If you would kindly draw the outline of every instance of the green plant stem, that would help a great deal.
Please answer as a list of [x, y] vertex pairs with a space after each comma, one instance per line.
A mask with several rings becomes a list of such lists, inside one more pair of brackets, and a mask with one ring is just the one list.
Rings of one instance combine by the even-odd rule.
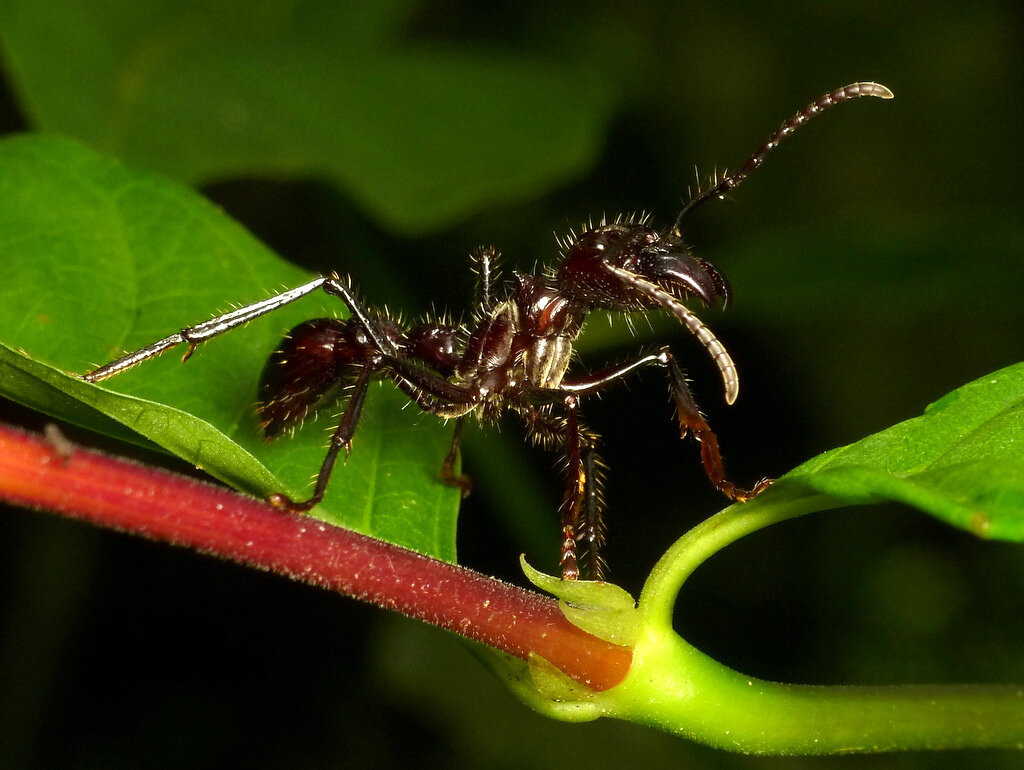
[[731, 507], [700, 524], [673, 545], [653, 571], [638, 602], [644, 631], [634, 650], [634, 666], [624, 683], [613, 691], [615, 716], [655, 726], [730, 750], [774, 754], [813, 754], [972, 747], [1024, 747], [1024, 687], [1014, 685], [842, 686], [817, 686], [776, 684], [740, 674], [712, 660], [677, 636], [671, 626], [674, 601], [686, 578], [709, 556], [741, 537], [768, 525], [838, 505], [829, 498], [790, 497], [781, 487], [752, 502]]
[[614, 716], [659, 728], [728, 750], [760, 754], [822, 754], [989, 747], [1024, 748], [1024, 687], [1005, 685], [854, 686], [850, 687], [777, 684], [742, 675], [720, 665], [669, 631], [662, 634], [651, 633], [639, 641], [634, 652], [634, 666], [624, 683], [604, 697], [615, 697]]
[[78, 447], [71, 447], [0, 425], [0, 499], [19, 505], [50, 510], [94, 524], [190, 548], [326, 588], [415, 617], [525, 660], [540, 655], [568, 676], [592, 690], [601, 691], [620, 683], [630, 665], [630, 649], [598, 639], [566, 621], [555, 601], [465, 569], [306, 516], [283, 513], [262, 502], [222, 488]]
[[675, 600], [685, 581], [696, 568], [713, 554], [744, 536], [776, 523], [841, 505], [824, 496], [796, 496], [793, 500], [783, 489], [772, 488], [751, 502], [733, 505], [692, 528], [669, 549], [656, 564], [646, 582], [639, 600], [639, 609], [647, 620], [666, 627], [671, 626]]

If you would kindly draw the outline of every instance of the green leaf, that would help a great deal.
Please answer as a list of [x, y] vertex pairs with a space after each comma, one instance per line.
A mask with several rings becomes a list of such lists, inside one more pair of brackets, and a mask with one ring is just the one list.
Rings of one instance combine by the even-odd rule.
[[562, 612], [570, 622], [591, 634], [614, 644], [627, 646], [635, 643], [639, 633], [639, 619], [634, 598], [624, 589], [607, 581], [575, 580], [565, 580], [541, 572], [532, 567], [522, 554], [520, 563], [526, 577], [535, 586], [557, 597]]
[[[890, 500], [905, 503], [980, 536], [1016, 541], [1024, 541], [1024, 362], [979, 379], [952, 392], [928, 407], [923, 415], [901, 423], [848, 446], [829, 451], [796, 468], [777, 482], [772, 495], [762, 495], [766, 503], [786, 488], [798, 498], [816, 494], [826, 494], [831, 502], [823, 507]], [[758, 505], [760, 498], [747, 505]]]
[[[258, 496], [280, 491], [302, 500], [311, 493], [310, 477], [318, 470], [337, 409], [331, 409], [290, 437], [266, 444], [262, 439], [253, 406], [259, 376], [266, 358], [289, 328], [308, 318], [337, 314], [344, 309], [325, 295], [316, 294], [202, 346], [185, 366], [176, 350], [94, 387], [71, 376], [214, 315], [230, 304], [260, 300], [277, 288], [304, 283], [310, 276], [276, 257], [224, 214], [190, 190], [155, 176], [132, 171], [71, 141], [47, 136], [26, 136], [0, 141], [0, 342], [0, 393], [41, 411], [114, 436], [157, 445], [185, 459], [235, 487]], [[330, 521], [443, 558], [453, 559], [458, 492], [439, 483], [438, 471], [450, 438], [440, 422], [400, 407], [406, 402], [392, 385], [372, 386], [347, 467], [336, 469], [326, 500], [315, 512]]]
[[183, 3], [176, 0], [88, 3], [59, 0], [44, 5], [26, 0], [8, 0], [0, 6], [0, 38], [11, 74], [29, 113], [40, 128], [69, 134], [138, 166], [195, 184], [238, 175], [284, 177], [311, 175], [326, 177], [383, 222], [410, 233], [443, 226], [491, 204], [524, 199], [580, 173], [593, 158], [613, 102], [615, 82], [568, 46], [558, 60], [490, 46], [478, 48], [418, 42], [408, 28], [414, 24], [421, 3], [348, 2], [311, 4]]

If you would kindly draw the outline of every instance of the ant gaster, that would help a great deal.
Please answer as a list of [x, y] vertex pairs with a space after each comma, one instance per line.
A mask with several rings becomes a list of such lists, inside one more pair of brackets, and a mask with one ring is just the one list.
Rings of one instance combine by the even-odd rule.
[[308, 501], [296, 502], [281, 494], [270, 495], [270, 503], [289, 511], [307, 511], [321, 501], [340, 450], [349, 451], [370, 381], [390, 378], [420, 409], [456, 422], [451, 447], [441, 469], [441, 480], [468, 493], [471, 481], [454, 470], [464, 420], [471, 412], [488, 422], [507, 409], [523, 418], [531, 440], [564, 455], [566, 484], [561, 506], [561, 572], [564, 580], [580, 576], [579, 554], [586, 557], [586, 576], [602, 577], [602, 465], [596, 453], [597, 437], [580, 419], [579, 406], [584, 396], [597, 393], [644, 368], [657, 365], [666, 371], [682, 437], [690, 434], [700, 443], [703, 466], [712, 484], [730, 500], [747, 501], [771, 483], [765, 479], [747, 490], [726, 479], [716, 436], [696, 406], [681, 368], [667, 346], [624, 364], [582, 377], [566, 377], [575, 342], [590, 311], [600, 310], [624, 313], [666, 310], [692, 332], [709, 353], [723, 378], [725, 402], [732, 404], [738, 396], [738, 372], [726, 348], [684, 303], [694, 297], [707, 306], [729, 299], [730, 288], [723, 274], [707, 260], [694, 255], [682, 238], [681, 221], [692, 209], [737, 187], [784, 138], [825, 109], [860, 96], [893, 98], [885, 86], [860, 81], [824, 95], [783, 124], [740, 168], [694, 196], [666, 231], [651, 229], [646, 217], [617, 219], [561, 241], [562, 259], [557, 267], [540, 275], [515, 275], [507, 296], [495, 293], [497, 250], [486, 246], [473, 253], [478, 280], [474, 317], [469, 326], [432, 322], [410, 328], [362, 304], [346, 279], [332, 274], [185, 329], [83, 375], [86, 381], [99, 382], [180, 344], [188, 343], [184, 362], [201, 343], [320, 289], [343, 300], [351, 317], [308, 320], [292, 330], [269, 360], [261, 379], [258, 409], [266, 439], [273, 439], [302, 420], [340, 386], [347, 391], [347, 402]]

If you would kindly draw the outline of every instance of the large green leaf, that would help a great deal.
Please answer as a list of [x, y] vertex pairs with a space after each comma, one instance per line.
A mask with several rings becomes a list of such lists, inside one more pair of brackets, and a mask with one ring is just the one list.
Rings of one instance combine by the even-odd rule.
[[419, 2], [273, 3], [190, 3], [177, 0], [141, 0], [105, 2], [6, 0], [0, 7], [0, 35], [9, 70], [30, 116], [42, 128], [72, 135], [138, 166], [193, 183], [245, 175], [323, 175], [396, 230], [420, 231], [449, 223], [493, 202], [523, 199], [580, 172], [593, 156], [609, 114], [615, 86], [607, 71], [597, 72], [569, 46], [558, 60], [485, 45], [477, 49], [419, 42], [407, 30], [421, 9]]
[[823, 494], [827, 499], [816, 508], [891, 500], [911, 505], [980, 536], [1016, 541], [1024, 541], [1024, 363], [1011, 366], [959, 388], [928, 407], [923, 415], [896, 425], [853, 444], [824, 453], [798, 467], [778, 481], [773, 493], [762, 496], [765, 504], [787, 489], [795, 501]]
[[[228, 304], [257, 301], [281, 286], [296, 286], [310, 277], [275, 256], [220, 211], [188, 189], [155, 176], [132, 171], [69, 140], [43, 136], [24, 136], [0, 141], [0, 344], [0, 393], [49, 414], [123, 438], [149, 441], [200, 466], [216, 477], [257, 496], [280, 490], [300, 499], [310, 495], [310, 477], [319, 467], [336, 408], [284, 440], [263, 442], [252, 405], [262, 365], [286, 330], [306, 318], [339, 313], [344, 309], [325, 295], [315, 295], [205, 345], [183, 366], [175, 351], [94, 387], [65, 373], [83, 371], [225, 310]], [[457, 492], [438, 483], [438, 466], [447, 449], [448, 436], [440, 422], [401, 408], [404, 401], [391, 385], [373, 386], [348, 466], [337, 470], [320, 513], [331, 521], [447, 559], [453, 559]]]

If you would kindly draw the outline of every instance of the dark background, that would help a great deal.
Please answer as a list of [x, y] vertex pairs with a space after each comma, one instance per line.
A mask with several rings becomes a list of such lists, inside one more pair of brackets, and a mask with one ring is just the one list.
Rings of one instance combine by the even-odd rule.
[[[604, 32], [630, 41], [617, 69], [612, 116], [587, 173], [563, 180], [542, 195], [478, 211], [445, 228], [413, 236], [396, 234], [332, 186], [317, 180], [232, 179], [204, 185], [203, 191], [278, 252], [317, 272], [338, 268], [354, 275], [366, 296], [416, 315], [437, 307], [465, 308], [472, 284], [464, 254], [481, 242], [499, 245], [510, 268], [528, 271], [557, 255], [551, 234], [603, 213], [652, 209], [657, 224], [670, 221], [698, 170], [737, 166], [784, 118], [826, 91], [855, 80], [878, 80], [897, 93], [893, 102], [863, 100], [840, 107], [799, 133], [725, 203], [710, 203], [687, 222], [689, 240], [731, 278], [735, 307], [703, 314], [741, 366], [742, 394], [734, 408], [722, 405], [717, 374], [685, 333], [662, 321], [635, 340], [617, 329], [583, 339], [584, 365], [597, 367], [659, 342], [673, 343], [722, 442], [733, 479], [748, 484], [914, 415], [947, 391], [1021, 359], [1021, 212], [1022, 22], [1015, 3], [916, 4], [897, 15], [883, 3], [715, 4], [713, 9], [676, 3], [570, 4], [556, 12], [541, 4], [433, 2], [410, 14], [409, 39], [556, 59], [585, 44], [597, 16]], [[0, 731], [0, 765], [101, 767], [146, 765], [366, 766], [613, 767], [641, 761], [657, 766], [887, 767], [1020, 766], [1010, 753], [770, 760], [733, 757], [639, 728], [607, 721], [579, 726], [549, 722], [519, 706], [453, 637], [322, 592], [195, 555], [32, 513], [6, 510], [0, 522]], [[982, 542], [911, 510], [882, 506], [842, 510], [788, 523], [732, 546], [699, 570], [680, 599], [678, 627], [699, 648], [743, 672], [773, 680], [829, 684], [1024, 680], [1023, 559], [1018, 545]], [[656, 558], [683, 531], [724, 504], [703, 479], [694, 446], [676, 441], [663, 381], [654, 373], [585, 406], [589, 420], [606, 439], [611, 577], [635, 592]], [[509, 423], [496, 435], [474, 430], [464, 460], [479, 486], [459, 517], [461, 561], [517, 581], [517, 555], [557, 550], [553, 523], [559, 483], [550, 456], [520, 448], [519, 427]], [[12, 87], [4, 95], [0, 126], [6, 133], [36, 126]], [[46, 419], [3, 403], [3, 419], [38, 429]], [[128, 452], [68, 426], [77, 442]], [[366, 261], [352, 244], [373, 244]]]

